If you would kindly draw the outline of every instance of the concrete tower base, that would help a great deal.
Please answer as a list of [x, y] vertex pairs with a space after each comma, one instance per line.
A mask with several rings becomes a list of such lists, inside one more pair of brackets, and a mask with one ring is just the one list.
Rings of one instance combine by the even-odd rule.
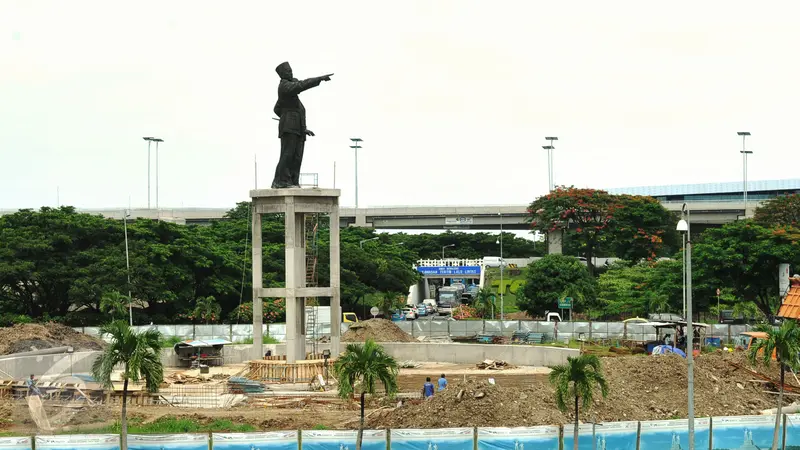
[[[305, 359], [305, 297], [330, 297], [331, 313], [331, 346], [334, 358], [338, 352], [341, 328], [339, 220], [339, 203], [340, 190], [290, 188], [250, 190], [250, 194], [253, 204], [252, 226], [253, 232], [252, 249], [253, 301], [253, 319], [254, 359], [262, 359], [264, 355], [262, 339], [263, 298], [286, 298], [286, 336], [287, 364]], [[306, 214], [328, 214], [330, 219], [330, 287], [306, 287], [306, 271], [304, 218]], [[285, 220], [285, 288], [263, 288], [262, 261], [262, 225], [261, 214], [284, 213]]]

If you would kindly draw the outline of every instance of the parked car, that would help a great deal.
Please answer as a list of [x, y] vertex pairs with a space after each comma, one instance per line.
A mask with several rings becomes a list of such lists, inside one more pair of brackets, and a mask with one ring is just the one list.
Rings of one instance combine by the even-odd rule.
[[418, 304], [413, 307], [414, 310], [417, 316], [420, 317], [427, 316], [427, 310], [424, 304]]
[[405, 319], [405, 315], [404, 314], [401, 310], [397, 309], [392, 312], [391, 319], [393, 321], [401, 321]]

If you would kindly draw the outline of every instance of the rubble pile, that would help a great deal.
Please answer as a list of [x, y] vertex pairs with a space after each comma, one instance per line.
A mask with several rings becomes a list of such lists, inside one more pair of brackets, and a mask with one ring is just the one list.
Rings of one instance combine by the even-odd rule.
[[50, 322], [42, 324], [17, 324], [11, 327], [0, 328], [0, 355], [4, 355], [67, 346], [73, 347], [74, 351], [93, 351], [105, 349], [106, 343], [98, 338], [76, 331], [64, 325]]
[[342, 342], [364, 342], [369, 339], [379, 342], [414, 342], [414, 339], [391, 321], [384, 319], [370, 319], [365, 321], [352, 324], [342, 337]]
[[[555, 405], [553, 388], [546, 377], [531, 377], [530, 383], [522, 386], [504, 386], [501, 379], [495, 384], [468, 378], [466, 382], [454, 382], [444, 391], [435, 393], [432, 399], [407, 401], [403, 406], [382, 412], [371, 417], [369, 426], [376, 427], [413, 428], [494, 426], [531, 426], [570, 423], [574, 418], [572, 407], [562, 413]], [[602, 359], [603, 373], [609, 385], [609, 395], [604, 400], [597, 390], [591, 408], [581, 410], [581, 416], [591, 421], [658, 420], [687, 417], [687, 383], [686, 360], [676, 355], [657, 356], [631, 356]], [[776, 387], [753, 375], [744, 355], [720, 353], [699, 355], [695, 360], [695, 407], [697, 416], [757, 415], [763, 410], [775, 407], [777, 402]], [[771, 367], [754, 367], [759, 373], [777, 380], [778, 367], [773, 363]], [[795, 384], [794, 378], [787, 377], [787, 384]]]

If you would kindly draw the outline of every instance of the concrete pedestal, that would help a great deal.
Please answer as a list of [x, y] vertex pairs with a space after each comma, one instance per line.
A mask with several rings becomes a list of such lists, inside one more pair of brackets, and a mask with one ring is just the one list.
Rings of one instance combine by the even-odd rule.
[[[262, 298], [285, 298], [287, 327], [286, 334], [287, 364], [305, 359], [305, 297], [331, 297], [331, 348], [339, 349], [341, 326], [339, 220], [339, 203], [340, 189], [310, 189], [292, 188], [251, 190], [250, 195], [253, 202], [253, 259], [252, 263], [253, 287], [253, 319], [254, 359], [263, 359], [262, 326], [263, 309]], [[330, 287], [306, 287], [306, 267], [304, 218], [305, 214], [328, 214], [330, 219]], [[285, 218], [285, 288], [263, 288], [262, 261], [262, 227], [261, 214], [283, 213]]]
[[547, 233], [548, 254], [562, 254], [563, 232], [562, 230], [555, 230], [557, 231]]

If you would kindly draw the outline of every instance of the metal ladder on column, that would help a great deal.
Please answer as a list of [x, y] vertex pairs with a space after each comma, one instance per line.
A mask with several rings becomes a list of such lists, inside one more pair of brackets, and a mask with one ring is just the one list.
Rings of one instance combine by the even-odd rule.
[[306, 332], [306, 347], [312, 355], [312, 360], [317, 353], [317, 306], [306, 306], [305, 309], [306, 320], [305, 324]]
[[[319, 248], [318, 244], [319, 214], [306, 214], [304, 217], [304, 226], [306, 258], [306, 276], [305, 283], [306, 287], [318, 287], [318, 274], [317, 269]], [[317, 307], [318, 303], [316, 298], [305, 298], [305, 306], [306, 320], [305, 324], [306, 342], [306, 347], [310, 349], [312, 355], [316, 355], [318, 342], [317, 315]]]

